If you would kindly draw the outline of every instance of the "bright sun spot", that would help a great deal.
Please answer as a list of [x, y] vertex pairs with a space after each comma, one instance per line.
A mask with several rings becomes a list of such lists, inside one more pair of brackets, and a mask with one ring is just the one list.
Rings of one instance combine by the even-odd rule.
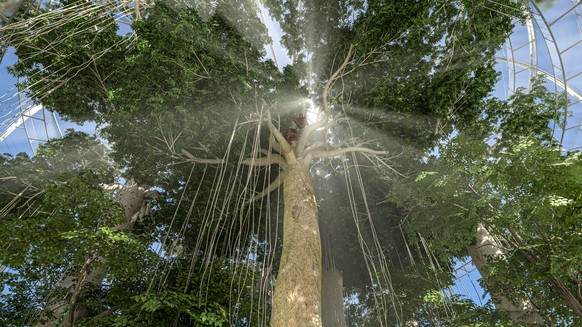
[[320, 117], [322, 114], [322, 112], [319, 107], [317, 107], [311, 99], [305, 99], [305, 103], [307, 108], [306, 112], [306, 116], [308, 124], [312, 124], [316, 122]]

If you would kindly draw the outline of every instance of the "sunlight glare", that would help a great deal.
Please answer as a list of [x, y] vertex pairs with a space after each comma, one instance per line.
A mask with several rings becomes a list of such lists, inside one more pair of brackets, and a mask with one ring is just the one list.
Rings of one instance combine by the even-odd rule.
[[306, 117], [308, 124], [312, 124], [318, 121], [323, 113], [321, 109], [315, 105], [315, 104], [311, 99], [305, 98], [307, 99], [304, 99], [306, 107]]

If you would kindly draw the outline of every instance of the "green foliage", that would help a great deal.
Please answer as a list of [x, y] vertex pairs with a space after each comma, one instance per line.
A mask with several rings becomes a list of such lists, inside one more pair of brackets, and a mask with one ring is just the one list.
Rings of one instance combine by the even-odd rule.
[[407, 223], [411, 238], [420, 234], [427, 238], [431, 248], [438, 257], [462, 257], [466, 255], [465, 248], [473, 243], [477, 225], [482, 224], [503, 241], [504, 257], [495, 258], [487, 268], [488, 277], [483, 281], [489, 292], [505, 296], [513, 300], [521, 300], [525, 293], [542, 313], [564, 323], [572, 323], [574, 314], [562, 294], [556, 280], [574, 294], [580, 277], [575, 273], [580, 270], [582, 249], [579, 239], [581, 228], [580, 194], [582, 165], [580, 152], [564, 153], [552, 138], [551, 121], [557, 109], [561, 107], [562, 95], [552, 95], [538, 80], [528, 94], [523, 89], [506, 102], [489, 100], [485, 115], [479, 123], [474, 125], [471, 132], [459, 133], [438, 150], [438, 154], [430, 157], [415, 180], [401, 183], [393, 190], [391, 198], [409, 209], [411, 214]]
[[[474, 327], [523, 326], [511, 322], [506, 313], [496, 310], [491, 303], [481, 306], [475, 304], [472, 300], [457, 296], [452, 297], [443, 295], [443, 290], [433, 289], [411, 299], [401, 296], [404, 301], [404, 310], [400, 312], [401, 316], [397, 318], [405, 322], [402, 326], [417, 326], [428, 327], [432, 326], [463, 327]], [[346, 316], [349, 326], [382, 326], [377, 316], [382, 314], [381, 308], [369, 299], [358, 297], [358, 301], [350, 301], [346, 307]], [[390, 317], [391, 321], [396, 321], [397, 317]], [[386, 300], [389, 301], [389, 296], [385, 295]]]
[[[423, 153], [436, 145], [452, 132], [477, 133], [478, 121], [487, 115], [487, 96], [492, 91], [498, 76], [494, 68], [495, 54], [514, 27], [510, 16], [522, 18], [519, 1], [492, 2], [488, 1], [325, 1], [277, 1], [265, 0], [265, 4], [285, 32], [282, 41], [294, 61], [293, 67], [311, 93], [319, 94], [330, 76], [341, 65], [351, 45], [355, 50], [344, 75], [330, 92], [332, 111], [343, 111], [356, 121], [344, 135], [340, 127], [334, 126], [333, 141], [337, 144], [358, 144], [354, 135], [381, 145], [392, 154], [405, 153], [391, 162], [396, 170], [404, 174], [420, 166]], [[421, 167], [432, 174], [418, 180], [423, 183], [412, 189], [397, 189], [389, 202], [382, 198], [392, 187], [392, 182], [377, 179], [377, 173], [361, 168], [366, 187], [366, 199], [359, 198], [356, 179], [344, 182], [349, 172], [340, 170], [341, 165], [333, 161], [328, 167], [318, 162], [317, 169], [325, 178], [314, 177], [320, 188], [321, 228], [326, 251], [343, 273], [345, 283], [363, 294], [373, 291], [365, 286], [370, 279], [361, 267], [365, 266], [365, 258], [377, 264], [381, 259], [369, 253], [363, 258], [360, 240], [368, 246], [378, 239], [393, 276], [406, 276], [408, 280], [400, 280], [395, 288], [410, 290], [396, 306], [410, 309], [410, 315], [423, 303], [417, 299], [426, 291], [436, 287], [425, 281], [420, 273], [408, 271], [409, 256], [418, 261], [425, 251], [407, 251], [399, 227], [409, 208], [397, 208], [394, 204], [410, 198], [409, 204], [425, 214], [411, 219], [414, 232], [406, 236], [410, 241], [418, 240], [417, 230], [427, 237], [428, 247], [435, 248], [441, 265], [448, 268], [451, 256], [462, 256], [474, 237], [475, 220], [464, 219], [457, 206], [471, 207], [475, 199], [454, 189], [465, 184], [463, 175], [442, 178], [437, 185], [432, 185], [446, 167]], [[359, 315], [374, 308], [372, 295], [369, 301], [363, 301]], [[354, 217], [361, 212], [370, 213], [371, 221], [367, 221], [365, 214], [360, 214], [358, 228], [354, 228]], [[487, 207], [483, 203], [471, 209], [475, 217]], [[455, 230], [442, 219], [442, 215], [454, 222]], [[445, 201], [458, 193], [462, 194], [456, 202]], [[348, 189], [357, 195], [344, 193], [345, 183], [351, 183]], [[475, 151], [485, 148], [475, 141]], [[449, 241], [433, 242], [433, 236]], [[349, 164], [356, 163], [350, 158], [341, 158]], [[422, 286], [412, 287], [418, 280], [423, 280]]]
[[[145, 291], [125, 300], [121, 306], [116, 306], [113, 314], [109, 316], [84, 320], [78, 325], [83, 326], [165, 326], [169, 325], [178, 326], [233, 326], [252, 326], [258, 324], [253, 322], [260, 308], [256, 306], [252, 308], [246, 305], [256, 291], [252, 287], [231, 288], [230, 284], [234, 267], [221, 259], [216, 259], [208, 268], [200, 265], [192, 266], [188, 259], [175, 259], [172, 263], [172, 268], [167, 277], [166, 282], [155, 290]], [[233, 304], [229, 298], [233, 291], [238, 296], [237, 305], [239, 309], [237, 315], [228, 317], [234, 313], [226, 308]], [[205, 283], [205, 287], [200, 287], [201, 283]]]
[[[93, 121], [113, 109], [108, 99], [109, 90], [118, 83], [116, 76], [110, 73], [123, 60], [126, 44], [131, 39], [124, 39], [117, 34], [118, 27], [115, 23], [113, 14], [107, 11], [105, 6], [96, 7], [90, 3], [74, 0], [53, 2], [49, 7], [43, 9], [31, 8], [24, 19], [36, 16], [33, 29], [28, 29], [12, 34], [9, 44], [15, 47], [19, 60], [9, 71], [16, 76], [23, 78], [19, 86], [35, 102], [43, 104], [47, 109], [57, 111], [66, 118], [76, 122]], [[58, 9], [66, 13], [59, 15], [46, 15]], [[71, 19], [71, 12], [80, 14], [75, 19]], [[39, 49], [52, 49], [46, 51]]]
[[[136, 46], [119, 68], [119, 75], [123, 80], [113, 91], [117, 95], [112, 101], [117, 109], [106, 118], [111, 124], [103, 130], [113, 144], [114, 158], [130, 168], [128, 173], [138, 180], [152, 184], [152, 180], [168, 167], [180, 161], [172, 153], [180, 154], [181, 150], [185, 149], [201, 157], [223, 158], [234, 127], [235, 119], [248, 112], [248, 105], [251, 100], [254, 105], [254, 92], [261, 94], [268, 91], [269, 83], [256, 85], [275, 72], [272, 62], [258, 62], [263, 53], [250, 43], [223, 16], [215, 15], [204, 21], [193, 9], [179, 9], [162, 2], [150, 9], [146, 20], [134, 23], [134, 29], [138, 39]], [[176, 140], [171, 150], [164, 140]], [[185, 170], [189, 170], [189, 165], [179, 165]], [[235, 104], [241, 102], [242, 108]]]
[[[63, 276], [73, 276], [77, 280], [81, 269], [88, 260], [92, 262], [90, 269], [99, 272], [99, 278], [108, 277], [108, 296], [130, 291], [126, 284], [130, 281], [134, 286], [139, 285], [140, 275], [154, 259], [147, 249], [147, 238], [131, 235], [112, 227], [125, 224], [124, 211], [112, 194], [103, 191], [101, 184], [112, 180], [112, 169], [107, 160], [105, 146], [99, 141], [85, 134], [69, 131], [64, 138], [52, 140], [40, 147], [35, 157], [31, 158], [21, 155], [14, 157], [4, 156], [2, 175], [14, 178], [3, 184], [0, 193], [2, 216], [0, 223], [0, 264], [9, 268], [1, 276], [5, 294], [0, 306], [0, 321], [7, 326], [26, 324], [29, 318], [38, 316], [40, 308], [53, 298], [67, 298], [69, 289], [61, 287]], [[106, 298], [100, 289], [96, 289], [89, 284], [80, 295], [81, 301], [90, 310], [99, 310], [99, 302]], [[113, 260], [104, 261], [97, 258], [117, 258]]]
[[163, 291], [165, 292], [154, 294], [146, 294], [133, 297], [133, 300], [140, 304], [139, 308], [145, 312], [142, 317], [137, 318], [137, 325], [151, 325], [155, 326], [164, 323], [172, 323], [176, 316], [181, 314], [187, 316], [189, 321], [189, 325], [204, 326], [224, 326], [228, 324], [227, 315], [225, 309], [218, 304], [214, 303], [206, 305], [201, 305], [199, 301], [199, 297], [181, 292]]
[[[431, 326], [435, 324], [454, 327], [458, 326], [469, 327], [492, 327], [497, 326], [502, 327], [521, 326], [517, 324], [511, 322], [506, 313], [496, 310], [491, 303], [481, 306], [476, 305], [472, 300], [459, 297], [455, 297], [452, 299], [446, 297], [439, 291], [428, 292], [425, 298], [425, 302], [421, 309], [424, 313], [419, 320], [420, 326]], [[437, 313], [448, 310], [454, 313], [443, 317]]]
[[[282, 42], [294, 60], [295, 68], [302, 74], [304, 82], [315, 78], [315, 85], [308, 85], [311, 92], [319, 92], [333, 71], [339, 67], [351, 44], [356, 52], [348, 67], [349, 72], [336, 87], [341, 97], [333, 100], [342, 105], [351, 117], [366, 123], [386, 136], [392, 136], [402, 143], [423, 147], [432, 146], [441, 134], [448, 135], [454, 126], [459, 129], [471, 124], [483, 114], [483, 100], [492, 90], [498, 76], [494, 69], [495, 54], [514, 27], [510, 17], [522, 18], [521, 2], [509, 0], [493, 3], [483, 0], [445, 1], [436, 0], [415, 2], [391, 1], [331, 1], [323, 0], [301, 1], [288, 0], [282, 1], [264, 1], [285, 32]], [[302, 61], [306, 56], [311, 58], [306, 66]]]

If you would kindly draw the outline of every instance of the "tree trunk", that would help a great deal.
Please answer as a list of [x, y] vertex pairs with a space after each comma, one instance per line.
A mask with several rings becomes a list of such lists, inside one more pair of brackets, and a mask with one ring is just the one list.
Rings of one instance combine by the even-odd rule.
[[301, 327], [322, 326], [321, 311], [321, 289], [322, 267], [321, 242], [317, 216], [318, 210], [309, 172], [304, 166], [297, 162], [288, 168], [284, 181], [284, 210], [283, 233], [283, 249], [273, 299], [271, 327]]
[[[503, 250], [498, 246], [497, 242], [483, 225], [479, 224], [476, 235], [476, 245], [467, 247], [468, 252], [471, 257], [472, 261], [484, 279], [487, 279], [488, 273], [486, 269], [488, 264], [488, 257], [493, 258], [498, 257], [504, 254]], [[514, 323], [519, 323], [531, 325], [544, 325], [544, 320], [535, 310], [535, 309], [529, 300], [523, 300], [515, 304], [501, 295], [492, 293], [492, 297], [494, 301], [496, 308], [508, 312], [511, 319]]]
[[21, 7], [24, 2], [24, 0], [8, 0], [6, 1], [0, 1], [0, 14], [4, 15], [5, 17], [9, 18], [15, 14], [17, 10]]
[[[66, 298], [58, 299], [52, 299], [46, 307], [36, 327], [48, 327], [54, 325], [54, 321], [63, 318], [62, 324], [66, 325], [75, 323], [81, 319], [88, 317], [89, 313], [83, 306], [77, 306], [77, 301], [79, 294], [84, 284], [89, 284], [95, 287], [101, 287], [104, 278], [102, 269], [94, 269], [87, 273], [90, 263], [95, 261], [103, 263], [108, 259], [102, 257], [98, 257], [86, 261], [79, 275], [69, 275], [61, 282], [60, 287], [70, 290]], [[156, 191], [148, 191], [133, 182], [128, 181], [125, 186], [117, 185], [112, 185], [101, 186], [104, 192], [110, 191], [111, 192], [119, 190], [118, 200], [123, 206], [125, 217], [125, 223], [110, 228], [113, 230], [124, 230], [130, 233], [137, 220], [146, 214], [146, 210], [145, 199], [153, 195]], [[66, 309], [69, 309], [69, 313], [64, 316]]]
[[323, 327], [348, 327], [345, 319], [343, 285], [343, 277], [340, 271], [339, 271], [333, 267], [326, 267], [323, 269], [322, 288], [322, 307]]

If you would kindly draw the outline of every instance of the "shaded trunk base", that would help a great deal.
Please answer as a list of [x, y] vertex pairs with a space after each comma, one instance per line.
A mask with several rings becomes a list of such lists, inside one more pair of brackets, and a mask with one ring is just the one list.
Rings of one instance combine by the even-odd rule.
[[323, 327], [348, 327], [345, 318], [343, 284], [343, 277], [341, 272], [333, 267], [326, 267], [323, 269], [322, 288], [322, 307]]

